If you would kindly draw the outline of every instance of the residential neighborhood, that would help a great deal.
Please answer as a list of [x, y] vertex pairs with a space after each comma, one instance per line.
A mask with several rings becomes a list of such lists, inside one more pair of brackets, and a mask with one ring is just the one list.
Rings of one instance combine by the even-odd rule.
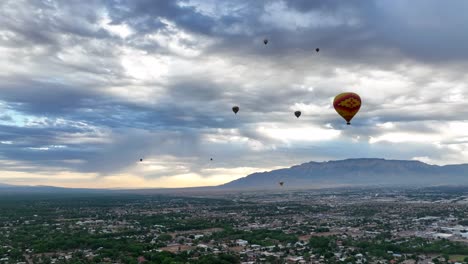
[[321, 191], [294, 191], [230, 193], [222, 196], [216, 195], [171, 196], [149, 195], [98, 196], [71, 200], [65, 197], [45, 197], [40, 199], [0, 201], [2, 211], [8, 209], [10, 213], [0, 215], [0, 263], [163, 263], [164, 259], [171, 263], [270, 263], [468, 263], [468, 193], [450, 192], [435, 189], [405, 190], [375, 189], [338, 189]]

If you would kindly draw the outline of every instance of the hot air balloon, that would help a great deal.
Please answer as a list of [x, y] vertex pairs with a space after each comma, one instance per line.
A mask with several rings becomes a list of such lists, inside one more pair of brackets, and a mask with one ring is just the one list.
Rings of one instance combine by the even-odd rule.
[[298, 119], [301, 115], [301, 111], [295, 111], [294, 114]]
[[351, 120], [356, 114], [359, 110], [361, 106], [361, 99], [358, 94], [350, 92], [345, 92], [347, 93], [342, 93], [338, 95], [334, 98], [333, 105], [338, 114], [344, 118], [347, 122], [347, 125], [350, 125]]
[[268, 39], [264, 39], [263, 42], [266, 46], [268, 43]]
[[140, 159], [140, 162], [144, 161], [142, 160], [144, 159]]
[[239, 109], [239, 107], [238, 106], [234, 106], [233, 108], [232, 106], [232, 110], [236, 115], [238, 113]]
[[213, 161], [213, 158], [210, 158], [210, 161]]
[[284, 182], [283, 183], [282, 181], [278, 183], [280, 184], [278, 185], [283, 186]]
[[317, 48], [315, 50], [316, 52], [320, 52], [318, 51], [321, 49]]

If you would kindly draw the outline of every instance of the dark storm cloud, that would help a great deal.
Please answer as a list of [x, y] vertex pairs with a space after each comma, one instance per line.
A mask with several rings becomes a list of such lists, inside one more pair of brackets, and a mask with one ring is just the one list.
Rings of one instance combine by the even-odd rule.
[[[329, 57], [335, 57], [340, 64], [363, 63], [381, 67], [387, 67], [408, 58], [425, 62], [446, 62], [455, 61], [462, 62], [468, 58], [468, 51], [465, 47], [468, 43], [468, 34], [459, 31], [459, 27], [468, 23], [468, 19], [464, 11], [468, 6], [465, 1], [454, 1], [450, 3], [450, 9], [446, 3], [438, 1], [415, 1], [410, 3], [398, 0], [396, 1], [266, 1], [262, 9], [253, 9], [242, 14], [248, 16], [249, 25], [242, 24], [240, 20], [231, 22], [244, 25], [251, 30], [254, 34], [245, 34], [223, 35], [223, 42], [219, 49], [223, 52], [231, 53], [246, 52], [257, 54], [262, 47], [258, 45], [264, 37], [270, 38], [268, 54], [281, 58], [297, 49], [310, 54], [315, 53], [315, 48], [320, 47], [322, 53]], [[283, 3], [286, 11], [293, 11], [315, 21], [303, 26], [299, 25], [294, 26], [295, 20], [286, 18], [276, 23], [261, 22], [262, 16], [268, 16], [268, 7], [275, 3]], [[326, 22], [328, 18], [329, 23], [320, 24], [322, 19]], [[282, 27], [287, 24], [293, 28]], [[283, 18], [279, 16], [274, 19]]]
[[60, 139], [64, 134], [69, 135], [81, 135], [94, 132], [92, 128], [81, 126], [74, 124], [57, 124], [48, 120], [40, 122], [28, 127], [17, 127], [1, 125], [0, 140], [0, 156], [4, 159], [15, 161], [21, 161], [21, 166], [25, 165], [32, 166], [30, 170], [40, 170], [43, 165], [47, 170], [53, 167], [64, 168], [66, 164], [63, 160], [78, 159], [86, 159], [86, 157], [93, 153], [93, 149], [96, 145], [79, 144], [70, 142], [66, 142], [66, 146]]
[[10, 82], [4, 80], [0, 85], [0, 100], [16, 104], [12, 107], [18, 110], [26, 113], [61, 115], [69, 111], [75, 111], [78, 107], [83, 106], [87, 99], [92, 98], [96, 95], [93, 91], [80, 89], [69, 85], [49, 82], [32, 81]]

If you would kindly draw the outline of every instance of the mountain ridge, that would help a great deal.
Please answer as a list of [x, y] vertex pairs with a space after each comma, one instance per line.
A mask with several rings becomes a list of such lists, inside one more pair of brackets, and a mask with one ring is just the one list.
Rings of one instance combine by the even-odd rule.
[[468, 185], [468, 164], [432, 165], [416, 160], [390, 160], [379, 158], [357, 158], [352, 159], [335, 160], [320, 162], [309, 162], [287, 168], [280, 169], [267, 172], [257, 172], [238, 179], [225, 184], [220, 185], [221, 188], [261, 188], [265, 189], [278, 188], [278, 182], [283, 181], [285, 187], [294, 188], [319, 188], [323, 186], [337, 186], [341, 185], [350, 186], [383, 185], [403, 185], [422, 186], [464, 184]]

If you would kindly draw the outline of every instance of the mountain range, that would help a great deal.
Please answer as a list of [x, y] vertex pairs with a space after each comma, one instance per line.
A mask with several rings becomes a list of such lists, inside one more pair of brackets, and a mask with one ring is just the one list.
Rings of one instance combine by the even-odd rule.
[[[219, 186], [207, 187], [164, 189], [145, 189], [145, 193], [151, 190], [163, 193], [194, 191], [250, 190], [263, 190], [283, 188], [308, 189], [343, 187], [388, 186], [468, 186], [468, 164], [450, 165], [441, 166], [428, 164], [413, 160], [391, 160], [372, 158], [352, 159], [319, 162], [310, 162], [287, 168], [270, 171], [254, 173]], [[76, 192], [100, 192], [96, 189], [74, 189], [46, 186], [17, 186], [0, 183], [0, 191], [37, 192], [68, 192], [72, 190]], [[113, 190], [101, 189], [101, 191], [122, 192], [135, 192], [139, 190]], [[284, 183], [281, 188], [279, 181]]]
[[437, 166], [413, 160], [388, 160], [371, 158], [373, 159], [351, 159], [322, 162], [310, 162], [288, 168], [265, 172], [254, 173], [247, 176], [222, 185], [219, 187], [230, 189], [263, 189], [278, 188], [280, 182], [284, 182], [283, 188], [314, 188], [348, 186], [396, 186], [400, 185], [409, 186], [459, 185], [468, 185], [468, 164]]

